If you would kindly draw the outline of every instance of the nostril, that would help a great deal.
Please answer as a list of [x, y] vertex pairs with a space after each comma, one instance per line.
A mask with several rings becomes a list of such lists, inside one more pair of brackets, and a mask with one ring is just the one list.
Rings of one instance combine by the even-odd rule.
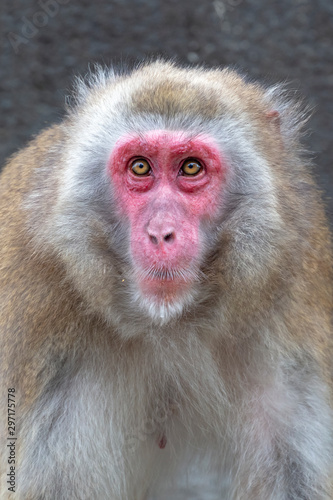
[[149, 235], [150, 241], [155, 245], [159, 244], [158, 243], [158, 240], [156, 236], [152, 235]]
[[164, 241], [166, 242], [170, 242], [174, 241], [175, 237], [174, 233], [171, 232], [164, 236]]
[[159, 228], [148, 228], [148, 232], [147, 230], [149, 240], [152, 245], [156, 246], [173, 243], [176, 238], [176, 236], [175, 231], [171, 228], [161, 228], [157, 227]]

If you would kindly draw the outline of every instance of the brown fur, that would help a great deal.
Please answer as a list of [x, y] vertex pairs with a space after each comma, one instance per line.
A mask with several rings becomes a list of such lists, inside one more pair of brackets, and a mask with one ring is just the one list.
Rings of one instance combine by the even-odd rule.
[[[333, 500], [332, 487], [325, 471], [322, 477], [312, 476], [312, 464], [304, 473], [302, 458], [286, 451], [289, 437], [301, 455], [302, 445], [287, 418], [291, 403], [287, 397], [280, 409], [276, 400], [289, 391], [301, 418], [304, 409], [304, 429], [321, 418], [320, 412], [312, 399], [317, 397], [327, 423], [331, 420], [332, 392], [332, 262], [330, 236], [320, 197], [310, 174], [304, 166], [297, 137], [287, 147], [283, 141], [280, 121], [258, 85], [250, 84], [231, 71], [183, 70], [167, 64], [157, 63], [93, 89], [84, 104], [79, 106], [64, 122], [45, 131], [9, 161], [1, 175], [0, 192], [0, 292], [2, 449], [5, 449], [6, 389], [15, 386], [17, 393], [17, 445], [18, 499], [36, 498], [36, 490], [43, 500], [88, 499], [134, 500], [145, 494], [158, 450], [156, 439], [164, 432], [177, 451], [178, 441], [195, 439], [196, 432], [217, 442], [222, 469], [224, 449], [231, 462], [230, 473], [235, 478], [228, 499], [239, 500]], [[131, 303], [120, 304], [129, 314], [118, 314], [113, 323], [100, 312], [110, 300], [116, 308], [124, 271], [119, 251], [109, 247], [103, 217], [90, 213], [88, 247], [92, 233], [97, 260], [79, 269], [86, 255], [67, 254], [65, 245], [60, 252], [52, 238], [52, 223], [57, 220], [66, 169], [64, 151], [70, 150], [77, 123], [108, 95], [122, 87], [129, 89], [126, 114], [135, 116], [158, 115], [168, 120], [180, 114], [206, 121], [229, 115], [250, 125], [254, 147], [269, 166], [277, 201], [276, 213], [282, 229], [273, 226], [280, 239], [274, 242], [274, 251], [267, 259], [260, 242], [260, 230], [248, 240], [256, 239], [257, 259], [262, 262], [262, 273], [240, 262], [242, 253], [238, 246], [237, 224], [243, 221], [245, 210], [238, 216], [237, 209], [245, 203], [245, 196], [230, 193], [230, 204], [223, 209], [218, 243], [202, 265], [205, 294], [199, 304], [164, 326], [156, 326], [130, 313]], [[35, 422], [38, 407], [43, 410], [59, 390], [65, 402], [48, 423], [51, 435], [63, 415], [66, 424], [75, 401], [65, 398], [75, 384], [85, 394], [79, 380], [89, 372], [96, 373], [96, 390], [103, 400], [100, 411], [108, 421], [123, 422], [125, 438], [139, 435], [148, 421], [154, 421], [154, 403], [160, 399], [167, 416], [145, 439], [138, 438], [138, 447], [128, 458], [136, 484], [132, 486], [121, 461], [109, 473], [103, 457], [91, 455], [89, 438], [77, 428], [78, 437], [71, 437], [77, 458], [72, 474], [66, 470], [62, 486], [61, 473], [68, 463], [58, 458], [46, 458], [53, 466], [49, 474], [57, 484], [42, 480], [36, 489], [26, 472], [32, 424], [43, 441], [44, 421]], [[102, 477], [111, 477], [109, 491], [91, 479], [88, 464], [99, 463]], [[265, 446], [272, 443], [265, 433], [275, 439], [277, 461], [266, 463]], [[94, 421], [94, 397], [81, 421], [76, 415], [75, 425]], [[7, 498], [7, 489], [4, 479], [8, 466], [5, 462], [1, 467], [0, 499]], [[177, 426], [190, 430], [187, 437], [176, 433]], [[137, 337], [125, 338], [123, 334], [131, 329], [138, 332]], [[281, 372], [285, 378], [279, 387], [275, 375]], [[331, 470], [333, 460], [331, 456], [322, 462]], [[111, 262], [104, 275], [101, 269], [108, 258]], [[21, 462], [25, 468], [21, 480], [19, 474]], [[308, 380], [311, 386], [309, 396], [305, 396]], [[39, 192], [38, 203], [30, 196]]]

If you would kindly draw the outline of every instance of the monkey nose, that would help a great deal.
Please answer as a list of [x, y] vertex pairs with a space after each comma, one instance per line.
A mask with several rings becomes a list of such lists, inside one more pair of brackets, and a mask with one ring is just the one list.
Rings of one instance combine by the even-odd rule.
[[150, 242], [155, 246], [160, 246], [166, 243], [166, 244], [170, 244], [174, 242], [176, 237], [175, 232], [173, 228], [156, 228], [148, 227], [148, 234]]

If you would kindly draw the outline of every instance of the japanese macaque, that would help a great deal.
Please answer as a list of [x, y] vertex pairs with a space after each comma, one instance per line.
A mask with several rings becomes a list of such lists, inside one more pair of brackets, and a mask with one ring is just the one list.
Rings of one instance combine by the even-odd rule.
[[10, 160], [2, 173], [0, 187], [0, 309], [1, 355], [1, 499], [30, 500], [145, 500], [172, 463], [175, 469], [186, 459], [208, 460], [228, 486], [226, 500], [333, 500], [332, 379], [332, 262], [329, 233], [320, 196], [309, 172], [309, 162], [298, 140], [304, 120], [301, 106], [290, 101], [281, 88], [264, 88], [248, 81], [231, 70], [186, 69], [158, 60], [123, 74], [99, 68], [85, 79], [78, 79], [74, 99], [63, 122], [46, 130]]

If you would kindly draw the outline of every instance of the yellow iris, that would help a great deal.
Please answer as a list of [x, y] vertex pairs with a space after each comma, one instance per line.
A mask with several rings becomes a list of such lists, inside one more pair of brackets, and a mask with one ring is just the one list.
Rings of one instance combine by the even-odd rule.
[[132, 172], [136, 175], [140, 176], [147, 175], [150, 171], [150, 166], [147, 160], [143, 159], [137, 159], [135, 160], [134, 160], [131, 166]]
[[202, 169], [202, 167], [200, 163], [196, 160], [186, 160], [183, 164], [181, 168], [182, 171], [184, 175], [190, 176], [194, 176], [198, 174]]

